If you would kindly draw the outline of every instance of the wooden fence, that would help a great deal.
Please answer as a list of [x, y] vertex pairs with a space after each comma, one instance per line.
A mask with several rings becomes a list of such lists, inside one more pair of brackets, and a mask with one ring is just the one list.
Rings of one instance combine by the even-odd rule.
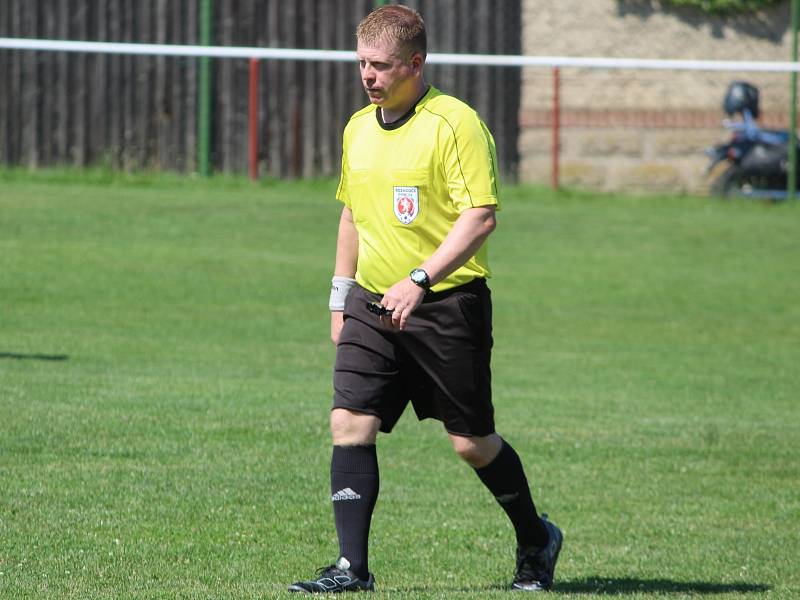
[[[190, 171], [196, 170], [198, 87], [198, 59], [0, 50], [0, 164], [35, 167], [57, 165], [103, 165], [115, 168]], [[261, 61], [260, 68], [259, 162], [262, 173], [277, 177], [329, 175], [338, 173], [341, 131], [350, 113], [366, 104], [355, 64], [293, 61]], [[0, 0], [0, 37], [12, 37], [177, 44], [199, 43], [199, 0]], [[375, 4], [373, 0], [214, 0], [214, 45], [295, 48], [354, 49], [356, 24]], [[409, 0], [407, 4], [421, 11], [428, 27], [429, 51], [516, 54], [521, 52], [521, 0]], [[518, 68], [429, 65], [426, 78], [442, 90], [462, 98], [476, 108], [495, 135], [504, 176], [515, 179], [519, 160], [517, 147], [521, 76]], [[248, 60], [216, 59], [213, 64], [212, 158], [215, 169], [230, 172], [247, 172]]]

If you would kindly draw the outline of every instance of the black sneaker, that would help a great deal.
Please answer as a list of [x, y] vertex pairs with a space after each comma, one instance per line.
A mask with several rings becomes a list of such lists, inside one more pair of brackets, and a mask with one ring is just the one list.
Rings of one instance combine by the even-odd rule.
[[512, 587], [513, 591], [528, 591], [533, 592], [546, 591], [552, 588], [554, 580], [554, 571], [562, 545], [563, 537], [561, 530], [554, 524], [547, 520], [547, 515], [543, 514], [542, 519], [549, 534], [548, 544], [543, 548], [536, 548], [527, 550], [518, 548], [517, 553], [517, 567]]
[[314, 580], [296, 582], [287, 588], [289, 592], [319, 593], [333, 593], [367, 591], [374, 591], [375, 581], [371, 573], [366, 581], [359, 579], [356, 574], [349, 570], [350, 564], [345, 557], [340, 557], [335, 564], [318, 569]]

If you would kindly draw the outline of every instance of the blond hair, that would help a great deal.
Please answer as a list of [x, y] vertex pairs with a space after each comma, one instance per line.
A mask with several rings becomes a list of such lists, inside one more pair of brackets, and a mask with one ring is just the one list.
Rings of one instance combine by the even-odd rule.
[[390, 42], [396, 44], [398, 49], [405, 59], [410, 59], [414, 53], [421, 53], [424, 59], [427, 51], [427, 43], [425, 27], [422, 17], [417, 11], [402, 5], [388, 5], [377, 8], [367, 15], [359, 24], [356, 31], [357, 42], [363, 45], [369, 45], [378, 42]]

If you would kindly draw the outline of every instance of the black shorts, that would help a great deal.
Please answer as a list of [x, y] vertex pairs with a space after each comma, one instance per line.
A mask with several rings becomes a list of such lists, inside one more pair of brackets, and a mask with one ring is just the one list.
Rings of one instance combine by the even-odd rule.
[[476, 279], [470, 283], [438, 293], [430, 293], [408, 319], [406, 330], [397, 331], [384, 326], [376, 315], [366, 309], [367, 302], [380, 300], [382, 296], [356, 286], [348, 295], [344, 312], [344, 323], [336, 353], [333, 406], [378, 416], [381, 420], [381, 431], [390, 432], [410, 400], [419, 419], [435, 418], [443, 422], [447, 432], [468, 436], [484, 436], [494, 433], [494, 412], [491, 397], [492, 308], [490, 291], [484, 279]]

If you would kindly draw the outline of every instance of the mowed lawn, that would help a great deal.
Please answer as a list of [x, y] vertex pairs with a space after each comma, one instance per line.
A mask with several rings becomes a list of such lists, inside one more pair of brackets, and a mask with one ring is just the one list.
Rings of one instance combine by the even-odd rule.
[[[251, 184], [245, 180], [49, 175], [0, 174], [0, 597], [9, 599], [284, 598], [286, 585], [337, 558], [329, 496], [329, 438], [327, 430], [333, 355], [327, 305], [338, 215], [334, 181]], [[555, 596], [574, 599], [601, 593], [629, 598], [799, 598], [800, 586], [800, 207], [688, 198], [635, 198], [509, 186], [491, 248], [495, 318], [494, 379], [498, 429], [522, 455], [538, 506], [565, 530]], [[392, 435], [380, 438], [381, 490], [373, 526], [371, 563], [381, 598], [501, 598], [513, 574], [513, 533], [503, 514], [471, 470], [457, 460], [437, 422], [418, 422], [410, 410]]]

